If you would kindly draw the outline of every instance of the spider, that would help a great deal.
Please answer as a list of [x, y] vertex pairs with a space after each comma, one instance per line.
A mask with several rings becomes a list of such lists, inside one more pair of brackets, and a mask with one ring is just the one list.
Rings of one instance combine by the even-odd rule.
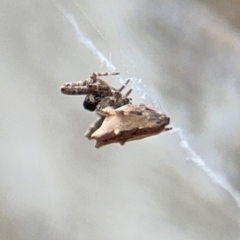
[[[121, 92], [126, 86], [130, 80], [129, 78], [121, 88], [117, 89], [111, 86], [104, 81], [97, 77], [101, 76], [118, 75], [120, 74], [116, 72], [107, 73], [109, 72], [103, 73], [98, 73], [94, 72], [89, 78], [81, 81], [76, 82], [66, 83], [61, 86], [60, 90], [63, 94], [74, 95], [86, 95], [85, 99], [83, 103], [83, 107], [87, 110], [91, 111], [95, 111], [100, 103], [102, 109], [104, 106], [112, 106], [115, 108], [119, 107], [130, 102], [132, 100], [127, 96], [131, 93], [131, 89], [123, 96]], [[109, 97], [106, 99], [104, 98]]]
[[170, 118], [163, 113], [144, 104], [135, 105], [131, 103], [131, 98], [127, 98], [131, 94], [131, 89], [123, 96], [122, 91], [130, 81], [129, 79], [118, 89], [111, 86], [97, 77], [101, 76], [116, 75], [120, 73], [94, 73], [89, 78], [78, 82], [68, 83], [63, 84], [60, 89], [62, 93], [72, 95], [86, 95], [85, 99], [83, 103], [84, 108], [90, 111], [96, 111], [100, 118], [91, 125], [85, 135], [86, 138], [96, 140], [96, 148], [113, 143], [119, 143], [122, 145], [126, 142], [141, 139], [167, 131], [171, 130], [173, 128], [167, 126], [170, 122]]

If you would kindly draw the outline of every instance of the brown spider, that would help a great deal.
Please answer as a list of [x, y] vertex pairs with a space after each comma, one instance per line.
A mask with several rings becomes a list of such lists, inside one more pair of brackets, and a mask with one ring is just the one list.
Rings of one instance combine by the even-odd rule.
[[[97, 77], [101, 76], [116, 75], [120, 74], [116, 72], [111, 73], [105, 72], [107, 73], [98, 73], [94, 72], [89, 79], [82, 80], [82, 81], [66, 83], [61, 86], [60, 91], [65, 94], [72, 95], [87, 95], [83, 103], [84, 108], [90, 111], [95, 111], [99, 103], [103, 108], [103, 103], [107, 106], [112, 105], [115, 109], [125, 104], [129, 103], [131, 99], [126, 97], [131, 93], [131, 89], [123, 96], [121, 92], [129, 82], [130, 80], [129, 78], [121, 88], [117, 89], [111, 86], [104, 81]], [[106, 97], [111, 97], [111, 100], [108, 98], [108, 103], [106, 103], [106, 99], [102, 104], [101, 101]]]
[[89, 128], [85, 135], [88, 139], [96, 139], [96, 143], [95, 147], [98, 148], [105, 145], [118, 142], [122, 145], [126, 142], [140, 139], [161, 133], [162, 132], [171, 130], [173, 128], [166, 127], [170, 122], [170, 118], [166, 115], [144, 104], [135, 105], [131, 103], [131, 99], [128, 97], [131, 92], [131, 88], [124, 96], [121, 92], [129, 82], [131, 80], [127, 80], [121, 88], [115, 89], [102, 80], [97, 77], [100, 76], [117, 75], [120, 73], [93, 73], [90, 78], [82, 81], [71, 83], [66, 83], [61, 86], [61, 92], [65, 94], [75, 95], [80, 94], [86, 94], [86, 96], [83, 104], [84, 108], [91, 111], [96, 111], [100, 118], [93, 124]]

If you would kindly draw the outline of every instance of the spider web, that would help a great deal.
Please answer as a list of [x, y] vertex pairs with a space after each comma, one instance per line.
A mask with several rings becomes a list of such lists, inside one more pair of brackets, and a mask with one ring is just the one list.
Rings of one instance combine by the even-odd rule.
[[[209, 178], [212, 182], [229, 193], [236, 203], [240, 209], [240, 194], [230, 183], [227, 179], [225, 173], [215, 171], [209, 167], [207, 165], [203, 159], [191, 148], [188, 142], [184, 136], [182, 129], [179, 127], [173, 126], [171, 133], [176, 134], [179, 138], [179, 144], [183, 149], [186, 155], [186, 160], [190, 160], [200, 168]], [[105, 64], [106, 68], [110, 71], [116, 71], [116, 68], [112, 61], [102, 54], [100, 50], [95, 46], [93, 42], [89, 39], [82, 33], [76, 20], [73, 14], [66, 12], [64, 8], [59, 4], [54, 4], [58, 9], [64, 16], [74, 28], [78, 40], [96, 56], [102, 64]], [[143, 99], [145, 103], [153, 105], [155, 108], [160, 109], [160, 105], [157, 99], [154, 99], [154, 94], [151, 88], [147, 87], [147, 86], [142, 79], [130, 78], [132, 83], [132, 89], [139, 95], [141, 99]], [[117, 79], [121, 84], [125, 81], [119, 77]]]

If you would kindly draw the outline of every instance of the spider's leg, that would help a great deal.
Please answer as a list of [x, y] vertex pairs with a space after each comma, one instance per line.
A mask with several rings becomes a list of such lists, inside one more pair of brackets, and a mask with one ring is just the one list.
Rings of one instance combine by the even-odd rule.
[[108, 96], [104, 98], [99, 102], [96, 109], [97, 111], [100, 115], [104, 115], [102, 114], [102, 110], [104, 110], [108, 107], [110, 107], [114, 109], [116, 109], [122, 106], [130, 103], [131, 101], [131, 99], [129, 98], [118, 98], [114, 96]]
[[123, 96], [125, 97], [129, 96], [132, 91], [132, 89], [131, 89]]
[[85, 93], [81, 93], [81, 88], [85, 88], [90, 84], [92, 83], [92, 79], [86, 79], [84, 80], [83, 80], [75, 82], [68, 82], [63, 84], [60, 88], [60, 92], [64, 94], [73, 95], [83, 94]]
[[99, 85], [105, 85], [109, 86], [110, 85], [101, 79], [97, 78], [95, 83], [97, 83]]
[[85, 95], [100, 92], [110, 93], [112, 88], [109, 85], [105, 84], [99, 84], [89, 83], [84, 85], [80, 83], [76, 82], [77, 83], [66, 83], [62, 85], [60, 89], [61, 93], [69, 95]]
[[72, 95], [76, 95], [81, 94], [81, 93], [80, 89], [86, 87], [86, 80], [82, 80], [84, 81], [75, 82], [71, 82], [65, 83], [60, 87], [60, 92], [64, 94]]
[[89, 77], [92, 79], [96, 81], [98, 76], [105, 76], [114, 75], [118, 75], [121, 73], [115, 72], [93, 72], [93, 74]]
[[120, 99], [120, 100], [115, 102], [112, 107], [115, 109], [116, 109], [130, 103], [131, 101], [131, 99], [129, 98], [124, 98]]
[[122, 87], [117, 90], [120, 92], [127, 86], [127, 85], [130, 81], [130, 79], [126, 79], [128, 80], [123, 84], [125, 85], [120, 86]]
[[[100, 92], [102, 88], [105, 93], [106, 89], [109, 89], [110, 92], [110, 88], [111, 89], [115, 91], [119, 91], [117, 89], [111, 86], [107, 83], [101, 79], [97, 78], [95, 82], [94, 80], [94, 84], [97, 86], [99, 86]], [[91, 78], [92, 82], [88, 82], [88, 85], [93, 84], [93, 80]]]
[[96, 111], [101, 115], [105, 115], [101, 113], [102, 110], [108, 107], [110, 107], [114, 106], [115, 102], [116, 104], [117, 99], [111, 96], [107, 96], [103, 98], [98, 104], [96, 108]]
[[112, 92], [111, 89], [112, 91], [112, 87], [111, 87], [107, 84], [103, 85], [105, 84], [89, 84], [88, 87], [89, 92], [92, 93], [103, 92], [105, 93], [110, 92], [108, 93]]

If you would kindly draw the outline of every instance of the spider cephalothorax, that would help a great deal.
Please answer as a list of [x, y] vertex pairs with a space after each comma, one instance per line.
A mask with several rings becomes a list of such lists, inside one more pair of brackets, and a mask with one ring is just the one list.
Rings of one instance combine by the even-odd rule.
[[[131, 99], [127, 97], [131, 93], [131, 89], [124, 95], [123, 96], [121, 92], [129, 82], [131, 80], [127, 80], [123, 86], [119, 89], [117, 89], [111, 86], [104, 81], [98, 78], [100, 76], [117, 75], [120, 73], [96, 73], [94, 72], [90, 77], [89, 79], [82, 80], [82, 81], [67, 83], [63, 84], [60, 89], [62, 93], [70, 95], [86, 95], [85, 99], [83, 103], [84, 108], [90, 111], [95, 111], [97, 107], [105, 97], [112, 97], [113, 100], [114, 98], [114, 104], [115, 104], [120, 101], [122, 103], [129, 103]], [[120, 107], [120, 103], [117, 103], [119, 104], [115, 105]], [[123, 102], [122, 99], [126, 99]]]

